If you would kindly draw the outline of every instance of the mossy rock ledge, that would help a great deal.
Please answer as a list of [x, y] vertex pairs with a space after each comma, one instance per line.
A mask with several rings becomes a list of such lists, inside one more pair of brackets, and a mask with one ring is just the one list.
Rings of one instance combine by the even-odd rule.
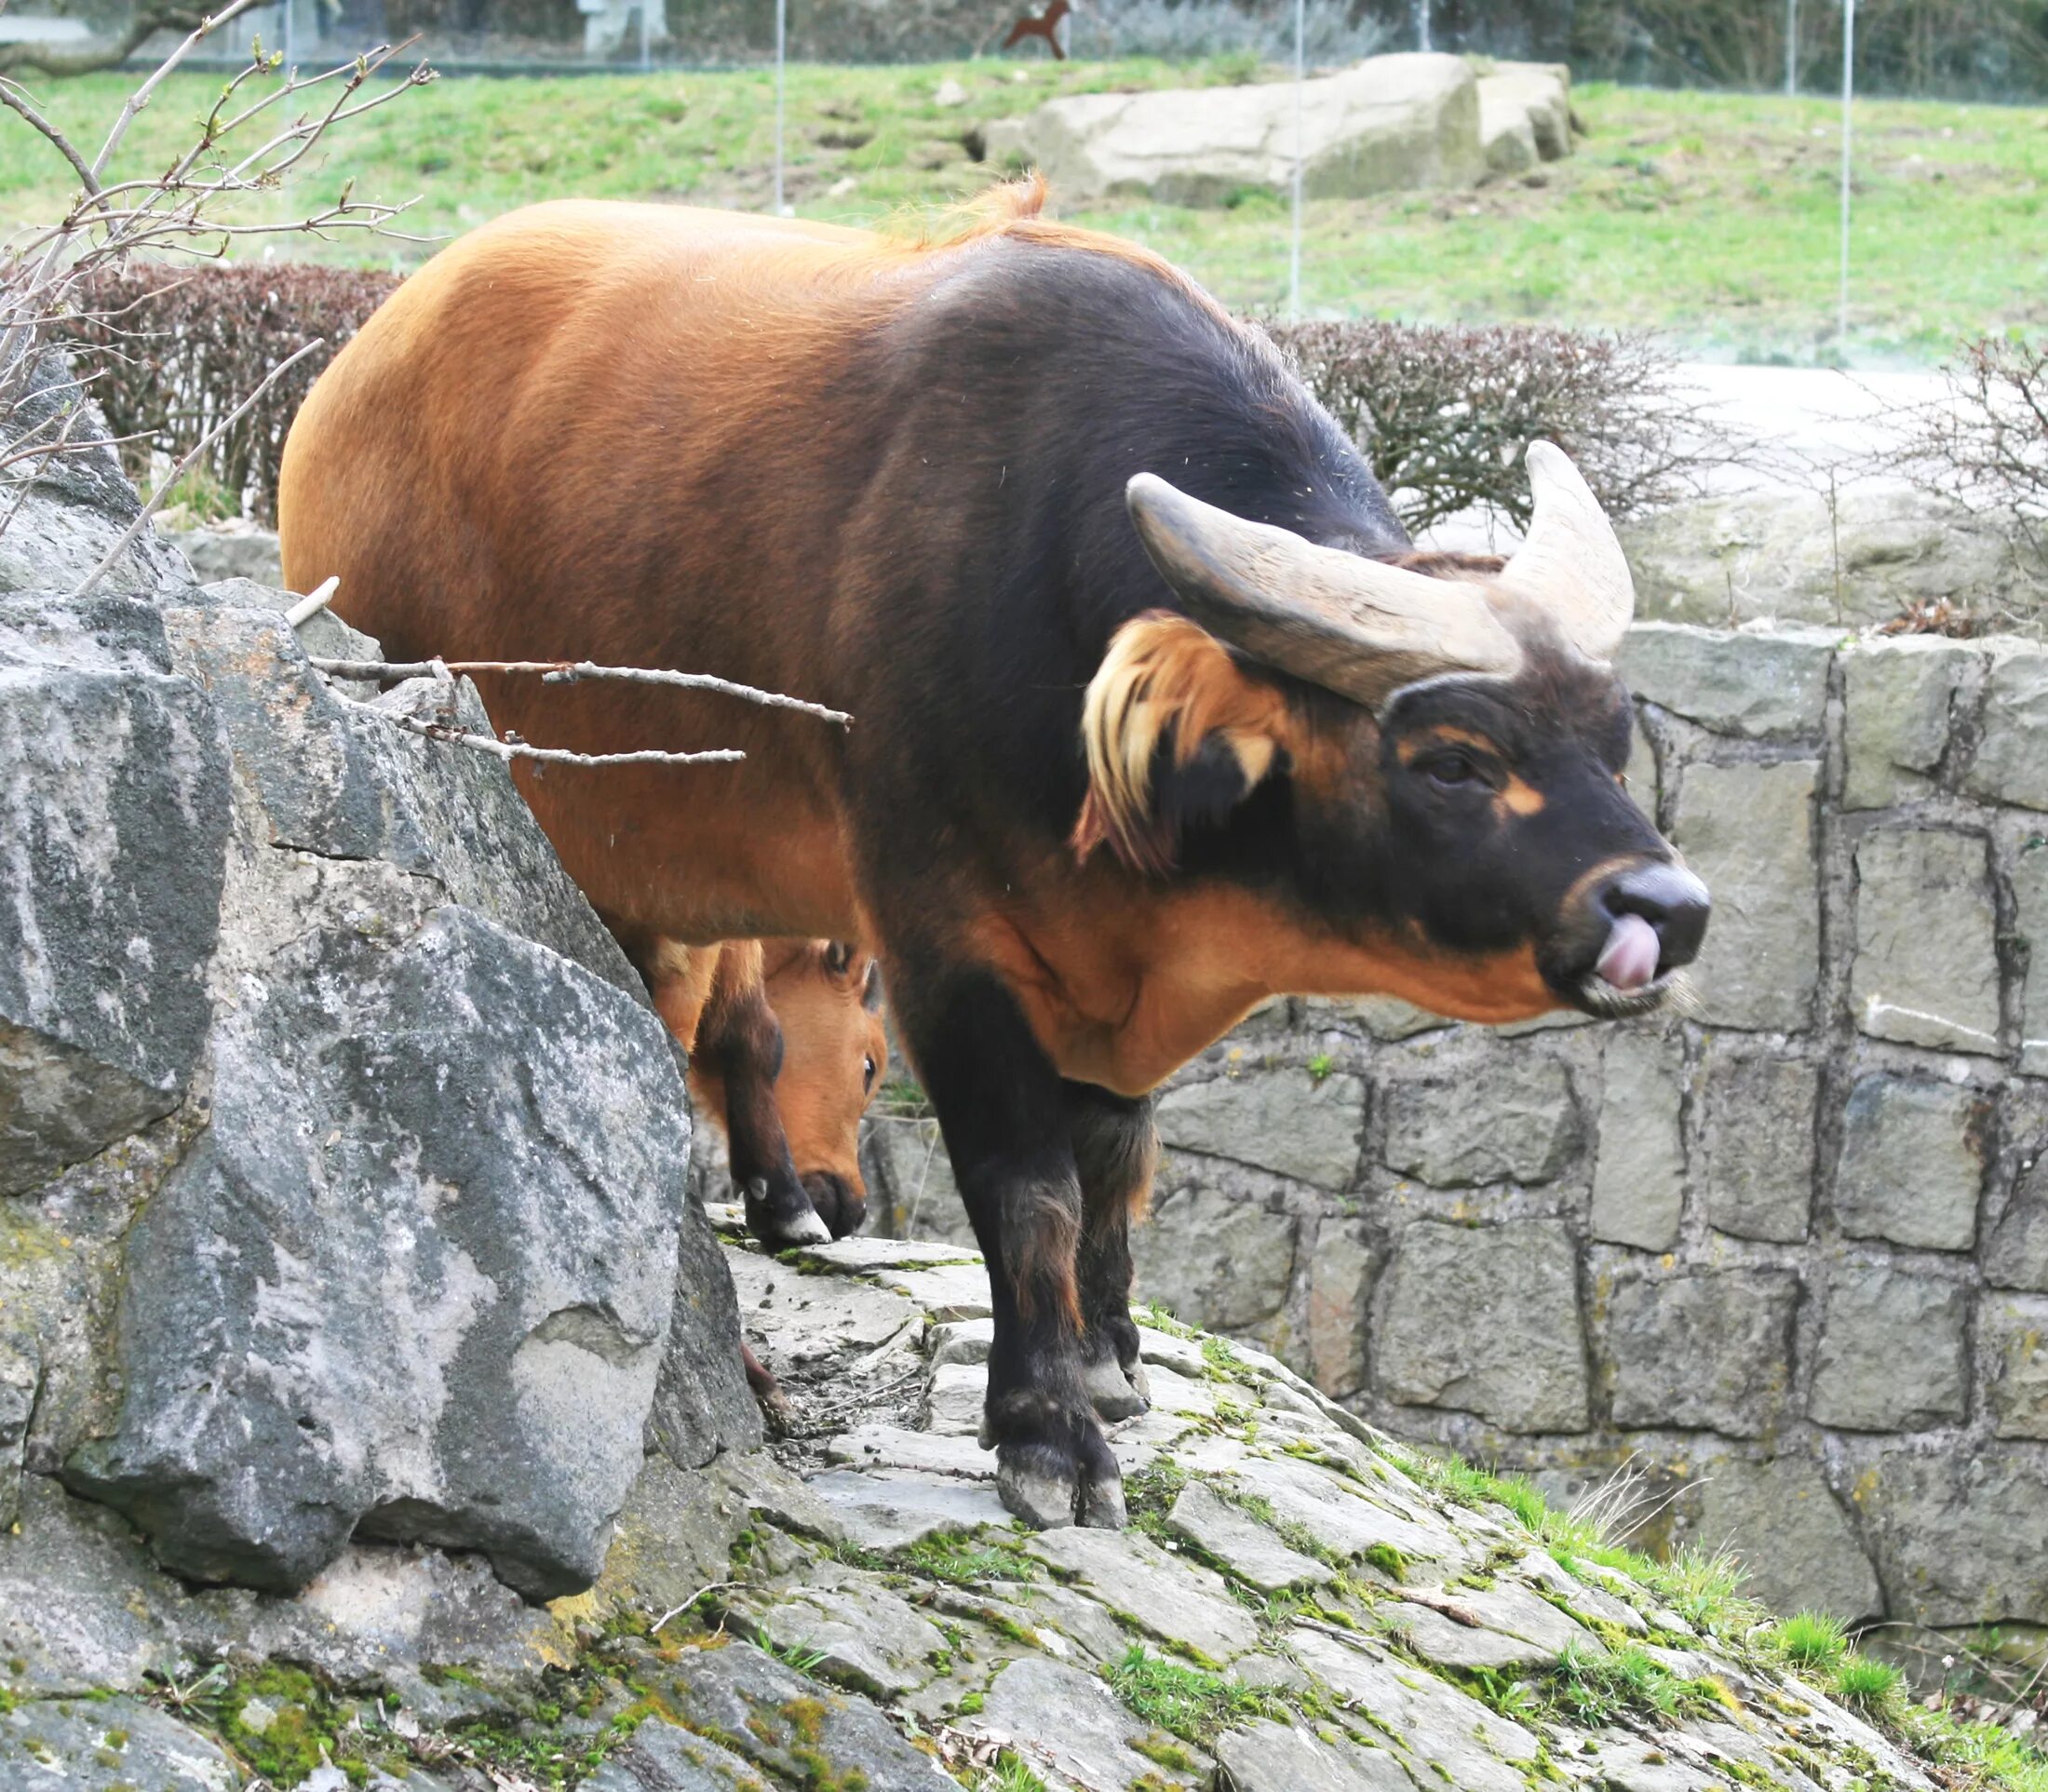
[[575, 1784], [617, 1792], [728, 1787], [801, 1792], [938, 1792], [956, 1784], [1157, 1792], [1175, 1786], [1505, 1792], [1554, 1784], [1656, 1792], [1711, 1786], [1877, 1788], [1948, 1785], [1883, 1715], [1859, 1713], [1785, 1668], [1760, 1612], [1704, 1580], [1597, 1562], [1610, 1553], [1529, 1511], [1525, 1489], [1439, 1465], [1366, 1426], [1273, 1358], [1154, 1318], [1141, 1331], [1152, 1410], [1113, 1433], [1135, 1517], [1127, 1532], [1022, 1530], [1001, 1506], [974, 1432], [990, 1333], [985, 1272], [957, 1247], [858, 1238], [775, 1261], [736, 1237], [736, 1215], [714, 1207], [747, 1321], [789, 1371], [798, 1435], [690, 1471], [650, 1454], [591, 1590], [542, 1606], [520, 1600], [476, 1556], [361, 1541], [297, 1595], [194, 1589], [162, 1571], [125, 1520], [30, 1475], [20, 1529], [0, 1546], [1, 1664], [0, 1785], [100, 1789], [404, 1786], [414, 1792]]

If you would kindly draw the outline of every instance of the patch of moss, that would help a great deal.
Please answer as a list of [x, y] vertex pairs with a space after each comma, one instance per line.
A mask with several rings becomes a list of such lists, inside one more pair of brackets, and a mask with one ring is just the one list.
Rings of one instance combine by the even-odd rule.
[[1130, 1745], [1134, 1750], [1161, 1766], [1177, 1772], [1192, 1773], [1198, 1771], [1198, 1765], [1193, 1756], [1176, 1739], [1164, 1731], [1154, 1731], [1145, 1736], [1134, 1739]]
[[1406, 1581], [1409, 1565], [1404, 1554], [1395, 1545], [1382, 1542], [1371, 1545], [1362, 1553], [1361, 1559], [1367, 1564], [1385, 1575], [1397, 1585]]

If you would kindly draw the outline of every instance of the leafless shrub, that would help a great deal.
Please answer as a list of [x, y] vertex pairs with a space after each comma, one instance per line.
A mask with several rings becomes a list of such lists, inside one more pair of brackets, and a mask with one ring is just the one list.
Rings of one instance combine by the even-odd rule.
[[320, 345], [270, 386], [257, 406], [214, 440], [198, 463], [216, 484], [264, 522], [275, 522], [278, 465], [290, 424], [319, 372], [400, 281], [393, 273], [307, 263], [223, 264], [187, 269], [161, 263], [140, 263], [98, 272], [84, 289], [84, 313], [63, 330], [69, 340], [101, 351], [93, 391], [132, 476], [145, 472], [153, 451], [178, 457], [214, 427], [237, 400], [290, 354], [317, 338]]
[[1903, 443], [1887, 455], [1885, 467], [1975, 511], [2005, 520], [2037, 552], [2048, 557], [2048, 345], [1982, 337], [1966, 343], [1943, 371], [1947, 388], [1942, 397], [1915, 409]]
[[1708, 471], [1733, 459], [1739, 445], [1714, 424], [1703, 401], [1677, 384], [1675, 363], [1648, 334], [1597, 333], [1536, 327], [1423, 327], [1369, 321], [1264, 325], [1320, 400], [1358, 442], [1411, 532], [1474, 509], [1526, 527], [1531, 503], [1521, 458], [1530, 439], [1550, 438], [1570, 454], [1611, 517], [1627, 518], [1696, 492]]
[[[107, 442], [82, 423], [88, 388], [136, 342], [133, 310], [95, 290], [138, 259], [219, 259], [238, 240], [259, 236], [386, 230], [400, 208], [357, 200], [346, 185], [336, 203], [280, 224], [224, 222], [236, 199], [278, 189], [330, 129], [433, 78], [424, 63], [393, 85], [371, 88], [396, 53], [390, 45], [306, 76], [254, 45], [248, 63], [227, 80], [188, 147], [162, 172], [130, 180], [115, 178], [113, 162], [130, 125], [193, 50], [252, 4], [233, 0], [219, 14], [202, 19], [127, 100], [96, 151], [88, 155], [48, 118], [27, 86], [0, 73], [0, 103], [16, 114], [76, 176], [79, 188], [62, 218], [31, 226], [0, 245], [0, 439], [8, 443], [0, 471], [0, 527], [13, 516], [20, 489], [37, 482], [54, 459]], [[60, 404], [41, 403], [33, 420], [21, 413], [51, 342], [96, 335], [79, 364], [75, 389]], [[246, 386], [222, 398], [209, 431], [224, 431], [253, 389]], [[292, 102], [317, 92], [319, 105], [293, 116]], [[167, 486], [151, 494], [146, 510], [161, 503]]]

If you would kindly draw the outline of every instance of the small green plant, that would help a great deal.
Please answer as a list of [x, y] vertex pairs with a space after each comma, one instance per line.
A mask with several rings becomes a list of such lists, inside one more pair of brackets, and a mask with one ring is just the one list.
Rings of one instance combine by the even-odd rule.
[[764, 1652], [799, 1673], [809, 1676], [827, 1659], [827, 1651], [797, 1644], [777, 1644], [763, 1635], [755, 1638]]
[[1538, 1683], [1536, 1695], [1540, 1704], [1583, 1725], [1598, 1726], [1628, 1714], [1669, 1724], [1689, 1716], [1714, 1712], [1723, 1707], [1723, 1692], [1708, 1682], [1681, 1679], [1641, 1647], [1631, 1645], [1601, 1656], [1570, 1645], [1562, 1652], [1555, 1668]]
[[1037, 1564], [1014, 1550], [975, 1541], [961, 1533], [939, 1533], [922, 1540], [900, 1554], [897, 1559], [910, 1570], [926, 1577], [960, 1586], [990, 1581], [1024, 1583], [1038, 1578]]
[[1285, 1716], [1285, 1703], [1271, 1691], [1245, 1685], [1210, 1671], [1152, 1655], [1143, 1645], [1134, 1645], [1121, 1660], [1100, 1669], [1103, 1677], [1135, 1716], [1155, 1729], [1206, 1747], [1220, 1731], [1262, 1717]]
[[1837, 1667], [1848, 1651], [1848, 1643], [1842, 1623], [1824, 1613], [1807, 1610], [1794, 1614], [1774, 1627], [1768, 1639], [1769, 1645], [1782, 1659], [1798, 1666], [1821, 1673]]
[[1884, 1662], [1852, 1652], [1846, 1655], [1834, 1669], [1831, 1691], [1838, 1699], [1867, 1715], [1880, 1718], [1895, 1717], [1904, 1704], [1903, 1676], [1899, 1669]]
[[1645, 1564], [1643, 1576], [1680, 1616], [1698, 1628], [1718, 1634], [1748, 1627], [1762, 1616], [1760, 1608], [1740, 1596], [1746, 1572], [1729, 1550], [1708, 1552], [1690, 1545], [1677, 1551], [1666, 1564]]
[[1016, 1750], [1004, 1747], [998, 1755], [992, 1776], [994, 1785], [1002, 1792], [1048, 1792], [1045, 1783]]
[[1331, 1074], [1335, 1067], [1334, 1058], [1329, 1053], [1320, 1053], [1308, 1059], [1307, 1070], [1313, 1081], [1318, 1085]]

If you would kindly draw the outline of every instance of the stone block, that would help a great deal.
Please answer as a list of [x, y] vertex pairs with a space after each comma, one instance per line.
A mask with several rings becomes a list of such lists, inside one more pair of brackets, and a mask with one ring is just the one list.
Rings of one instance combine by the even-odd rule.
[[1162, 1142], [1171, 1147], [1226, 1158], [1333, 1190], [1345, 1189], [1355, 1178], [1366, 1104], [1366, 1085], [1357, 1076], [1340, 1072], [1317, 1077], [1303, 1068], [1252, 1069], [1174, 1085], [1161, 1093], [1154, 1115]]
[[230, 815], [226, 764], [213, 714], [203, 694], [172, 669], [160, 616], [145, 602], [117, 596], [71, 602], [16, 596], [0, 604], [0, 1196], [26, 1192], [177, 1106], [199, 1058], [210, 1013], [205, 977], [217, 938]]
[[2048, 1077], [2048, 833], [2032, 833], [2019, 842], [2011, 860], [2009, 877], [2014, 906], [2014, 934], [2027, 951], [2028, 970], [2021, 992], [2019, 1070], [2026, 1074]]
[[1112, 194], [1139, 194], [1171, 205], [1218, 205], [1247, 185], [1284, 190], [1294, 177], [1300, 144], [1303, 190], [1312, 197], [1348, 197], [1408, 188], [1470, 185], [1483, 169], [1475, 74], [1461, 58], [1444, 54], [1399, 54], [1369, 58], [1341, 73], [1309, 79], [1300, 92], [1258, 85], [1180, 91], [1075, 95], [1049, 101], [1025, 118], [995, 121], [987, 130], [987, 153], [993, 163], [1019, 157], [1041, 168], [1072, 204]]
[[1399, 1041], [1425, 1032], [1448, 1031], [1454, 1023], [1396, 997], [1376, 995], [1358, 997], [1306, 997], [1300, 999], [1304, 1020], [1312, 1028], [1335, 1027], [1382, 1041]]
[[1220, 1330], [1244, 1330], [1271, 1316], [1285, 1302], [1294, 1273], [1300, 1221], [1293, 1214], [1269, 1211], [1257, 1198], [1240, 1199], [1220, 1188], [1193, 1179], [1200, 1170], [1181, 1160], [1162, 1164], [1158, 1185], [1172, 1191], [1154, 1203], [1149, 1220], [1132, 1230], [1131, 1244], [1139, 1299], [1160, 1300], [1186, 1324]]
[[1846, 809], [1868, 809], [1911, 801], [1928, 794], [1950, 735], [1951, 707], [1964, 675], [1979, 655], [1967, 645], [1940, 637], [1924, 635], [1863, 640], [1844, 650], [1846, 774], [1842, 802]]
[[1799, 629], [1736, 634], [1676, 624], [1642, 623], [1631, 629], [1615, 662], [1620, 675], [1635, 694], [1717, 733], [1754, 738], [1800, 738], [1819, 736], [1826, 699], [1828, 666], [1839, 638], [1822, 631]]
[[1580, 1142], [1580, 1120], [1568, 1071], [1558, 1060], [1533, 1053], [1492, 1054], [1475, 1072], [1453, 1079], [1390, 1083], [1382, 1097], [1388, 1114], [1383, 1157], [1390, 1168], [1442, 1189], [1510, 1181], [1542, 1184], [1557, 1175]]
[[[66, 1484], [130, 1514], [167, 1566], [190, 1578], [291, 1589], [313, 1578], [357, 1534], [483, 1551], [507, 1583], [539, 1598], [582, 1590], [602, 1568], [609, 1529], [636, 1476], [674, 1303], [679, 1226], [707, 1224], [681, 1194], [687, 1154], [686, 1106], [664, 1028], [648, 1008], [554, 954], [451, 906], [408, 935], [365, 938], [337, 918], [308, 927], [214, 1028], [212, 1122], [128, 1234], [116, 1345], [124, 1392], [113, 1434], [73, 1453]], [[698, 1372], [739, 1374], [730, 1341], [699, 1338]]]
[[12, 1792], [77, 1792], [80, 1787], [147, 1787], [150, 1792], [233, 1792], [245, 1783], [240, 1771], [212, 1738], [138, 1699], [116, 1698], [79, 1704], [36, 1701], [0, 1714], [0, 1781]]
[[2048, 812], [2048, 653], [2034, 643], [2002, 643], [1992, 654], [1986, 688], [1986, 728], [1964, 784], [1969, 792], [1984, 800]]
[[1703, 1133], [1707, 1218], [1713, 1228], [1731, 1235], [1781, 1243], [1799, 1243], [1808, 1235], [1815, 1157], [1815, 1116], [1819, 1097], [1818, 1071], [1800, 1061], [1726, 1051], [1717, 1044], [1708, 1058], [1703, 1082], [1704, 1112]]
[[2048, 1610], [2048, 1500], [2041, 1497], [2041, 1451], [2028, 1444], [1994, 1444], [1970, 1451], [1947, 1448], [1929, 1452], [1908, 1443], [1886, 1446], [1858, 1478], [1856, 1495], [1871, 1537], [1891, 1619], [1940, 1626], [1983, 1624]]
[[1604, 1082], [1592, 1192], [1590, 1229], [1593, 1238], [1662, 1253], [1677, 1243], [1683, 1202], [1686, 1162], [1680, 1123], [1685, 1071], [1682, 1050], [1676, 1040], [1618, 1030], [1609, 1037], [1604, 1055]]
[[1365, 1382], [1367, 1368], [1368, 1303], [1377, 1260], [1361, 1223], [1324, 1219], [1319, 1225], [1310, 1263], [1307, 1320], [1308, 1374], [1318, 1389], [1334, 1398], [1341, 1399], [1356, 1392]]
[[1988, 1400], [1997, 1436], [2048, 1441], [2048, 1297], [2012, 1295], [1987, 1295], [1981, 1309], [1980, 1327], [1985, 1354], [1992, 1367]]
[[1684, 770], [1673, 819], [1673, 839], [1713, 894], [1714, 914], [1702, 954], [1691, 974], [1704, 1020], [1739, 1027], [1796, 1031], [1811, 1025], [1820, 951], [1819, 905], [1812, 836], [1813, 802], [1820, 768], [1818, 761], [1801, 760], [1769, 765], [1689, 765]]
[[1852, 995], [1860, 1030], [1871, 1036], [1940, 1049], [1995, 1055], [1999, 1052], [2000, 996], [1995, 910], [1987, 841], [1979, 834], [1882, 828], [1866, 834], [1856, 849], [1856, 947], [1852, 974]]
[[1787, 1271], [1696, 1270], [1618, 1280], [1607, 1302], [1606, 1347], [1613, 1367], [1611, 1411], [1616, 1426], [1713, 1430], [1729, 1435], [1754, 1436], [1770, 1428], [1782, 1408], [1791, 1371], [1792, 1323], [1799, 1294], [1799, 1278]]
[[2048, 1152], [2042, 1152], [2020, 1169], [2006, 1206], [1991, 1230], [1985, 1258], [1986, 1279], [1994, 1287], [2048, 1294]]
[[1681, 1501], [1682, 1520], [1689, 1537], [1706, 1549], [1731, 1548], [1747, 1572], [1745, 1592], [1782, 1616], [1804, 1610], [1819, 1610], [1848, 1623], [1882, 1614], [1883, 1596], [1874, 1570], [1843, 1507], [1831, 1489], [1819, 1463], [1804, 1456], [1781, 1456], [1761, 1462], [1727, 1455], [1702, 1459], [1691, 1463], [1692, 1490]]
[[1403, 1230], [1387, 1275], [1375, 1327], [1372, 1363], [1378, 1388], [1391, 1401], [1471, 1411], [1513, 1432], [1576, 1431], [1588, 1422], [1588, 1392], [1574, 1246], [1565, 1225], [1556, 1220], [1518, 1220], [1479, 1229], [1420, 1220]]
[[1880, 1238], [1910, 1246], [1961, 1251], [1974, 1246], [1985, 1163], [1985, 1137], [1991, 1114], [1990, 1099], [1974, 1088], [1874, 1073], [1857, 1080], [1845, 1105], [1842, 1151], [1836, 1173], [1834, 1206], [1837, 1220], [1850, 1236]]
[[1895, 1269], [1880, 1267], [1840, 1267], [1831, 1276], [1817, 1349], [1809, 1411], [1815, 1422], [1844, 1430], [1906, 1431], [1958, 1421], [1965, 1415], [1968, 1378], [1966, 1329], [1970, 1299], [1966, 1287]]
[[1148, 1741], [1150, 1727], [1132, 1714], [1102, 1680], [1080, 1667], [1033, 1655], [1009, 1663], [990, 1685], [980, 1714], [968, 1720], [970, 1728], [1007, 1745], [1021, 1745], [1025, 1760], [1043, 1762], [1063, 1783], [1085, 1787], [1113, 1787], [1145, 1784], [1179, 1785], [1182, 1776], [1161, 1776], [1159, 1767], [1133, 1745]]

